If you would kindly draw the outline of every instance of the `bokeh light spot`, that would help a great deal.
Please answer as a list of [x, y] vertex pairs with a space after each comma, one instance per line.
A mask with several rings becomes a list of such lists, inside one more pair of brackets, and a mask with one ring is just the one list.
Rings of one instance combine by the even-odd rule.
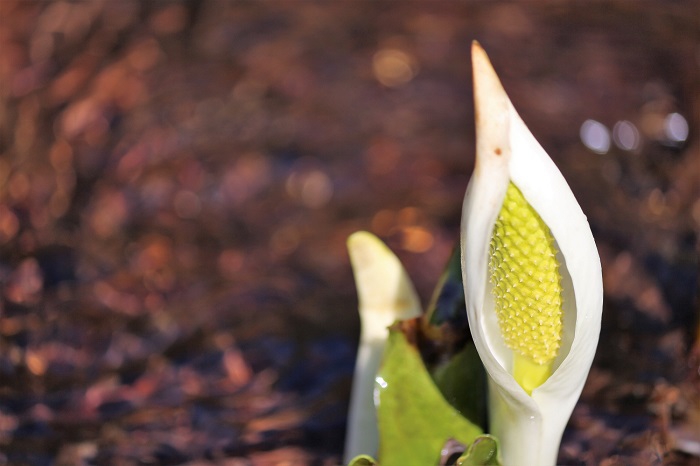
[[0, 205], [0, 244], [4, 244], [14, 238], [20, 228], [19, 220], [12, 210], [3, 205]]
[[610, 147], [610, 134], [608, 128], [600, 122], [589, 119], [582, 124], [580, 131], [580, 136], [583, 143], [589, 150], [601, 154], [607, 153]]
[[409, 227], [405, 227], [402, 231], [403, 234], [402, 239], [402, 246], [405, 250], [416, 253], [422, 253], [431, 249], [434, 243], [434, 238], [432, 233], [424, 228], [416, 226], [411, 226]]
[[666, 136], [670, 141], [680, 143], [684, 142], [687, 140], [689, 132], [689, 127], [686, 119], [680, 113], [671, 113], [665, 118], [664, 125], [664, 129]]
[[314, 169], [309, 171], [293, 172], [289, 175], [285, 183], [285, 187], [288, 194], [293, 198], [299, 201], [305, 206], [311, 208], [320, 208], [327, 204], [330, 200], [333, 194], [334, 187], [331, 179], [326, 173], [318, 169]]
[[625, 120], [623, 120], [616, 123], [613, 128], [612, 134], [613, 140], [616, 146], [623, 150], [630, 151], [634, 151], [639, 147], [640, 139], [640, 133], [634, 124]]
[[388, 235], [396, 223], [396, 216], [394, 211], [387, 209], [382, 209], [375, 214], [371, 221], [372, 232], [373, 231], [379, 235]]
[[388, 87], [396, 87], [405, 84], [413, 79], [417, 71], [417, 67], [414, 59], [406, 53], [397, 49], [383, 49], [374, 54], [373, 60], [373, 69], [376, 79], [382, 84]]
[[323, 206], [329, 202], [333, 193], [333, 185], [329, 177], [323, 172], [319, 170], [314, 170], [307, 175], [303, 182], [301, 190], [301, 199], [304, 205], [311, 208], [318, 208]]

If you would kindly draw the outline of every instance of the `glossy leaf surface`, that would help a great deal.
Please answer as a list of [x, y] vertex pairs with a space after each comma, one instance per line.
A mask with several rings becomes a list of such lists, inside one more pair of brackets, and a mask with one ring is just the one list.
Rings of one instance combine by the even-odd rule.
[[501, 464], [498, 458], [498, 442], [493, 436], [487, 435], [482, 435], [475, 439], [464, 454], [457, 461], [457, 466], [497, 466]]
[[431, 375], [445, 399], [465, 417], [482, 428], [486, 426], [486, 373], [475, 347], [469, 331], [462, 279], [460, 249], [458, 244], [451, 255], [435, 289], [427, 313], [423, 316], [421, 353]]
[[415, 464], [438, 464], [441, 447], [447, 439], [453, 438], [465, 444], [471, 444], [482, 432], [480, 428], [466, 419], [445, 400], [426, 369], [416, 348], [409, 343], [402, 331], [391, 328], [382, 368], [377, 376], [375, 387], [375, 396], [378, 403], [378, 414], [380, 437], [379, 462], [383, 466]]
[[487, 389], [486, 374], [473, 342], [469, 342], [460, 352], [456, 354], [447, 362], [436, 367], [432, 373], [432, 377], [445, 399], [466, 418], [471, 422], [483, 428], [486, 422], [486, 393]]
[[351, 460], [347, 466], [378, 466], [378, 463], [371, 456], [367, 455], [359, 455]]

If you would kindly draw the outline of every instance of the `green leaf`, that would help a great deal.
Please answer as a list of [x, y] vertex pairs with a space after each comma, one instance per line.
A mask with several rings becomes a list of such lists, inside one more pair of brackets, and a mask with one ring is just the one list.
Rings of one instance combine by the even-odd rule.
[[500, 466], [501, 463], [498, 457], [498, 442], [495, 437], [488, 435], [483, 435], [476, 438], [466, 451], [457, 461], [457, 466]]
[[459, 243], [454, 249], [439, 280], [425, 314], [426, 321], [431, 325], [437, 327], [446, 324], [453, 328], [457, 331], [462, 330], [466, 330], [466, 335], [469, 335], [465, 300], [461, 269], [461, 257]]
[[348, 466], [378, 466], [378, 463], [371, 456], [367, 455], [359, 455], [351, 460]]
[[377, 375], [375, 387], [378, 404], [377, 410], [380, 435], [379, 460], [382, 466], [403, 466], [411, 464], [437, 464], [440, 458], [440, 451], [446, 440], [452, 438], [466, 444], [471, 444], [476, 437], [482, 433], [481, 428], [467, 420], [445, 400], [427, 371], [416, 348], [409, 344], [404, 334], [396, 328], [391, 328], [382, 367]]
[[458, 244], [451, 255], [433, 294], [427, 313], [423, 317], [421, 328], [420, 349], [429, 371], [446, 400], [471, 422], [485, 428], [487, 415], [486, 400], [486, 372], [472, 340], [468, 324], [461, 270], [461, 256]]
[[446, 400], [466, 418], [473, 423], [483, 428], [485, 427], [487, 415], [486, 399], [487, 395], [487, 388], [486, 375], [480, 358], [473, 343], [469, 342], [464, 348], [445, 363], [437, 366], [432, 373], [432, 377]]

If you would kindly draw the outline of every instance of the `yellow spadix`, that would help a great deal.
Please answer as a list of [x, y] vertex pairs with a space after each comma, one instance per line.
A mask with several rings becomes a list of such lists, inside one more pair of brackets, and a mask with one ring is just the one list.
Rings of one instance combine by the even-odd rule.
[[551, 375], [553, 362], [560, 347], [562, 330], [562, 313], [561, 280], [554, 242], [549, 229], [515, 186], [510, 183], [491, 238], [489, 267], [495, 300], [495, 309], [502, 334], [506, 344], [513, 352], [513, 376], [529, 395]]

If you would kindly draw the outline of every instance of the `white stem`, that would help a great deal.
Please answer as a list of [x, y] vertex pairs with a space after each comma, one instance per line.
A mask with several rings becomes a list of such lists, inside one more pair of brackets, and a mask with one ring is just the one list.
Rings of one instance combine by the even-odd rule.
[[385, 345], [385, 341], [376, 340], [360, 342], [353, 380], [348, 419], [347, 432], [344, 453], [344, 464], [348, 464], [354, 457], [361, 454], [376, 455], [378, 449], [379, 437], [376, 411], [374, 403], [374, 382], [381, 363]]
[[375, 236], [366, 232], [356, 232], [348, 240], [348, 248], [357, 287], [361, 325], [361, 334], [351, 396], [344, 456], [345, 464], [359, 454], [376, 455], [379, 441], [376, 411], [374, 401], [374, 390], [375, 378], [381, 363], [388, 334], [387, 328], [396, 321], [418, 317], [421, 313], [421, 306], [412, 283], [405, 270], [396, 256]]

